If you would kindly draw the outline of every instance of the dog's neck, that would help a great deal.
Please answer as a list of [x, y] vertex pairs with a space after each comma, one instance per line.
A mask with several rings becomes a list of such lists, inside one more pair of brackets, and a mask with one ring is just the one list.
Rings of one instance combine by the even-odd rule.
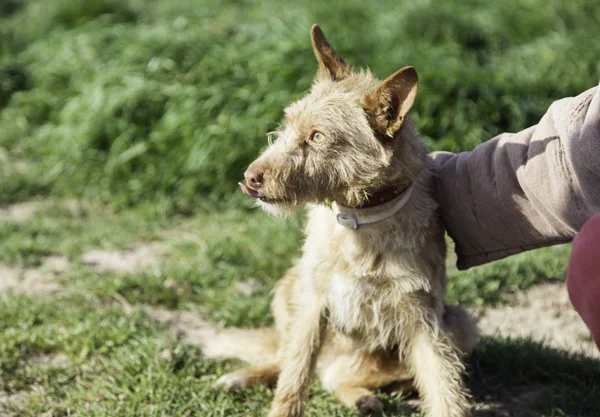
[[384, 204], [396, 199], [398, 197], [406, 192], [408, 188], [413, 184], [411, 182], [405, 185], [394, 185], [383, 188], [376, 191], [367, 195], [367, 199], [361, 205], [350, 207], [356, 209], [364, 209], [376, 207]]
[[[386, 146], [390, 154], [389, 165], [378, 173], [377, 177], [383, 182], [363, 188], [359, 187], [347, 196], [339, 196], [340, 198], [334, 200], [334, 211], [340, 224], [355, 229], [361, 226], [381, 222], [395, 215], [410, 201], [413, 190], [422, 176], [428, 171], [427, 148], [418, 138], [416, 131], [412, 122], [407, 119], [401, 129], [393, 140], [387, 142]], [[389, 140], [381, 138], [382, 142]]]
[[404, 186], [394, 186], [388, 187], [370, 194], [366, 201], [360, 205], [355, 207], [347, 207], [338, 203], [334, 204], [334, 210], [337, 221], [340, 225], [353, 229], [383, 221], [393, 216], [401, 210], [409, 201], [415, 186], [414, 181]]

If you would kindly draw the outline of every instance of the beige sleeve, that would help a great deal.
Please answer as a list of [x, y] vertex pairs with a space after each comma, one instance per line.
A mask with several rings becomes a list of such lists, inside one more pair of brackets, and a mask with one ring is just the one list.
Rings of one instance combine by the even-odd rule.
[[562, 99], [553, 103], [538, 124], [515, 134], [502, 134], [476, 147], [473, 151], [457, 154], [438, 152], [431, 154], [437, 171], [435, 182], [443, 219], [449, 234], [455, 241], [459, 269], [465, 269], [528, 250], [570, 241], [588, 218], [600, 210], [600, 87], [595, 87], [575, 97]]

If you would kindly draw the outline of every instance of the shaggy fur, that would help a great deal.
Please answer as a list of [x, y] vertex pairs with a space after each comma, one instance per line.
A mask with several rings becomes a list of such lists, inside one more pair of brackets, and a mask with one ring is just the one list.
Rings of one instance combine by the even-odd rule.
[[[307, 96], [289, 106], [274, 142], [249, 168], [246, 174], [247, 186], [241, 185], [245, 193], [257, 198], [260, 205], [271, 213], [290, 213], [302, 204], [308, 205], [308, 220], [302, 256], [278, 284], [272, 306], [277, 328], [271, 333], [263, 332], [260, 341], [265, 347], [263, 357], [245, 358], [256, 364], [221, 377], [216, 384], [227, 390], [242, 389], [255, 384], [278, 384], [269, 417], [300, 417], [303, 413], [311, 375], [316, 372], [325, 388], [336, 395], [339, 400], [365, 414], [379, 413], [383, 406], [370, 389], [411, 381], [420, 394], [427, 417], [463, 417], [469, 415], [468, 393], [462, 382], [463, 365], [460, 357], [471, 352], [477, 334], [473, 322], [463, 309], [444, 305], [443, 299], [446, 285], [444, 232], [437, 213], [437, 206], [428, 187], [431, 173], [427, 161], [427, 148], [419, 141], [412, 123], [405, 118], [415, 98], [418, 83], [416, 71], [408, 66], [381, 82], [368, 71], [356, 72], [332, 49], [318, 25], [312, 31], [313, 48], [320, 66], [313, 88]], [[377, 191], [393, 185], [402, 186], [415, 183], [413, 194], [404, 208], [386, 220], [352, 230], [336, 223], [334, 203], [356, 208]], [[244, 356], [239, 350], [235, 343], [224, 343], [221, 356]], [[237, 332], [237, 345], [256, 352], [247, 346], [256, 336], [243, 337]], [[384, 210], [385, 205], [363, 209], [368, 214]]]

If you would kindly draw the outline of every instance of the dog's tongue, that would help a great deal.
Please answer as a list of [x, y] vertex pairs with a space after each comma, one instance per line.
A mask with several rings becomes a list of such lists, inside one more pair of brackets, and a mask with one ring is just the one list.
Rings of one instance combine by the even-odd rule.
[[243, 193], [248, 196], [255, 198], [257, 198], [261, 197], [261, 194], [257, 191], [249, 188], [244, 184], [241, 182], [238, 183]]

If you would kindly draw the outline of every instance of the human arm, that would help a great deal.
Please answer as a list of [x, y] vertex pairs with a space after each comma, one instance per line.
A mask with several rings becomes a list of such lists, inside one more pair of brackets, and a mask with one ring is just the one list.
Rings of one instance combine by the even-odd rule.
[[473, 151], [456, 154], [441, 152], [431, 154], [436, 170], [435, 187], [442, 216], [447, 230], [455, 242], [459, 269], [466, 269], [524, 251], [550, 245], [571, 241], [582, 226], [593, 214], [600, 211], [600, 87], [595, 87], [575, 97], [563, 99], [553, 103], [538, 124], [515, 134], [502, 134], [476, 147]]

